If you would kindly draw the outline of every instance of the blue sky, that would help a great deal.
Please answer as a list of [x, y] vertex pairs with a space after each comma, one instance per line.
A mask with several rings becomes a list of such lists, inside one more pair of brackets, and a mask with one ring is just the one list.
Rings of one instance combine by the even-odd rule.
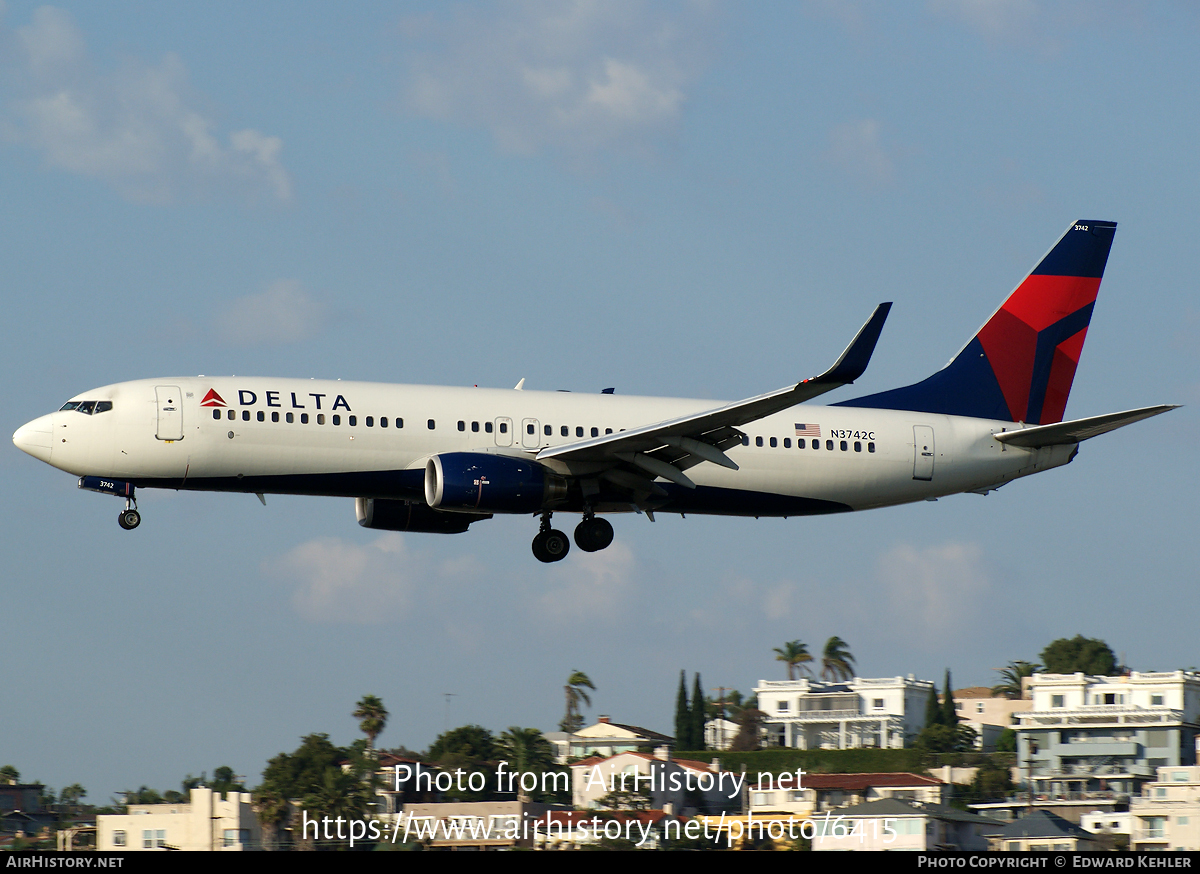
[[[151, 376], [230, 373], [539, 388], [734, 399], [779, 387], [827, 366], [879, 300], [896, 301], [869, 373], [831, 401], [909, 383], [943, 366], [1074, 219], [1120, 222], [1069, 406], [1073, 418], [1163, 402], [1200, 402], [1200, 316], [1189, 218], [1200, 193], [1199, 14], [1193, 4], [947, 0], [918, 3], [376, 3], [32, 4], [0, 4], [0, 282], [8, 337], [1, 348], [7, 433], [89, 387]], [[1135, 670], [1196, 666], [1196, 413], [1190, 407], [1087, 443], [1072, 465], [996, 492], [837, 518], [774, 520], [618, 517], [613, 548], [543, 567], [530, 556], [531, 519], [498, 518], [456, 538], [360, 530], [349, 500], [144, 492], [142, 528], [127, 534], [115, 525], [117, 505], [12, 448], [0, 456], [9, 495], [3, 513], [0, 761], [56, 788], [79, 781], [98, 802], [124, 787], [176, 788], [182, 776], [228, 764], [255, 784], [267, 759], [317, 730], [344, 744], [359, 735], [350, 714], [362, 694], [379, 694], [393, 715], [379, 743], [423, 749], [447, 726], [556, 728], [567, 674], [583, 669], [598, 686], [589, 712], [670, 732], [678, 670], [701, 671], [706, 690], [784, 676], [771, 650], [798, 637], [815, 649], [835, 633], [849, 642], [863, 676], [954, 674], [956, 686], [995, 683], [995, 669], [1075, 633], [1105, 638]]]

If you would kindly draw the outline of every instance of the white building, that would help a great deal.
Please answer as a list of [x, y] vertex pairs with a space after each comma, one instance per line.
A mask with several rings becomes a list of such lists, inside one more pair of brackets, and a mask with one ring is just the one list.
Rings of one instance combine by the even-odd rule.
[[612, 722], [609, 716], [603, 714], [594, 725], [583, 728], [567, 737], [567, 759], [595, 756], [611, 756], [619, 753], [633, 751], [650, 751], [660, 747], [674, 748], [675, 742], [673, 738], [642, 727]]
[[1131, 839], [1131, 850], [1200, 850], [1200, 766], [1158, 768], [1157, 781], [1144, 784], [1142, 795], [1131, 799], [1129, 814], [1133, 820]]
[[140, 805], [130, 805], [126, 815], [101, 815], [97, 817], [97, 851], [181, 850], [192, 851], [261, 849], [261, 830], [253, 808], [251, 793], [229, 792], [224, 798], [208, 788], [192, 788], [189, 802]]
[[651, 809], [666, 810], [674, 814], [711, 813], [740, 809], [742, 801], [741, 790], [745, 782], [741, 775], [721, 770], [719, 760], [713, 759], [711, 763], [671, 758], [665, 746], [652, 755], [639, 752], [625, 752], [608, 758], [592, 757], [571, 764], [572, 806], [580, 810], [594, 810], [602, 807], [601, 799], [614, 793], [640, 794], [646, 797]]
[[1160, 768], [1196, 765], [1196, 739], [1200, 726], [1200, 674], [1178, 671], [1169, 673], [1133, 673], [1122, 676], [1089, 676], [1082, 674], [1034, 674], [1030, 686], [1034, 706], [1027, 712], [1014, 714], [1018, 736], [1018, 759], [1023, 765], [1032, 760], [1031, 781], [1036, 795], [1046, 799], [1096, 797], [1103, 794], [1136, 795], [1144, 782], [1152, 779]]
[[927, 701], [936, 694], [933, 682], [915, 679], [911, 676], [877, 679], [855, 678], [848, 682], [824, 682], [806, 679], [790, 681], [760, 681], [754, 690], [758, 697], [759, 709], [767, 714], [764, 724], [769, 745], [806, 749], [887, 748], [902, 748], [923, 729]]

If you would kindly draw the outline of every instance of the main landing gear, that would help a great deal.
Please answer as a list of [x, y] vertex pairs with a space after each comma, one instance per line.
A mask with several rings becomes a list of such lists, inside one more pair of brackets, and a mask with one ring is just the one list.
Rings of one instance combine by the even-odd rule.
[[566, 557], [570, 548], [570, 542], [563, 532], [550, 528], [551, 513], [547, 511], [542, 514], [539, 534], [533, 539], [532, 548], [535, 557], [540, 561], [546, 563], [559, 561]]
[[[535, 557], [540, 561], [546, 563], [559, 561], [566, 557], [570, 548], [570, 542], [564, 533], [550, 527], [551, 512], [547, 511], [542, 514], [539, 534], [533, 539], [532, 548]], [[606, 548], [612, 543], [614, 536], [613, 528], [607, 520], [595, 517], [589, 509], [574, 531], [574, 539], [577, 546], [585, 552], [595, 552]]]
[[121, 528], [127, 530], [131, 530], [139, 526], [141, 521], [140, 514], [136, 508], [136, 501], [132, 496], [126, 499], [126, 508], [119, 514], [118, 521]]

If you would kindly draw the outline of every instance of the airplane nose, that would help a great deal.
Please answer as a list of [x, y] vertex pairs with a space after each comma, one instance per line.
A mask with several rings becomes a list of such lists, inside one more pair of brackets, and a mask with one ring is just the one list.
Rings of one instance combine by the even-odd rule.
[[53, 432], [51, 416], [47, 415], [34, 420], [24, 425], [13, 434], [13, 442], [21, 450], [32, 456], [48, 463], [51, 456]]

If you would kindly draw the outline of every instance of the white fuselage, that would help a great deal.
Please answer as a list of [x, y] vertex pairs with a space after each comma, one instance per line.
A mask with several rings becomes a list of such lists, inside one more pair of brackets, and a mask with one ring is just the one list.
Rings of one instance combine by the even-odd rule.
[[[111, 401], [111, 409], [90, 414], [65, 409], [28, 423], [13, 437], [19, 448], [67, 472], [133, 482], [136, 486], [423, 500], [422, 481], [428, 458], [442, 452], [487, 452], [532, 460], [539, 450], [643, 426], [717, 407], [711, 400], [263, 378], [192, 378], [124, 382], [79, 394], [73, 401]], [[1012, 479], [1069, 462], [1078, 447], [1074, 444], [1032, 449], [1000, 444], [992, 434], [1021, 427], [1010, 422], [847, 406], [798, 406], [740, 427], [749, 442], [727, 450], [738, 471], [702, 461], [687, 471], [697, 490], [658, 480], [669, 496], [655, 501], [661, 511], [782, 516], [866, 509], [997, 487]], [[563, 476], [587, 476], [589, 465], [549, 459], [545, 466]], [[630, 503], [610, 498], [594, 507], [608, 512], [634, 509]]]

